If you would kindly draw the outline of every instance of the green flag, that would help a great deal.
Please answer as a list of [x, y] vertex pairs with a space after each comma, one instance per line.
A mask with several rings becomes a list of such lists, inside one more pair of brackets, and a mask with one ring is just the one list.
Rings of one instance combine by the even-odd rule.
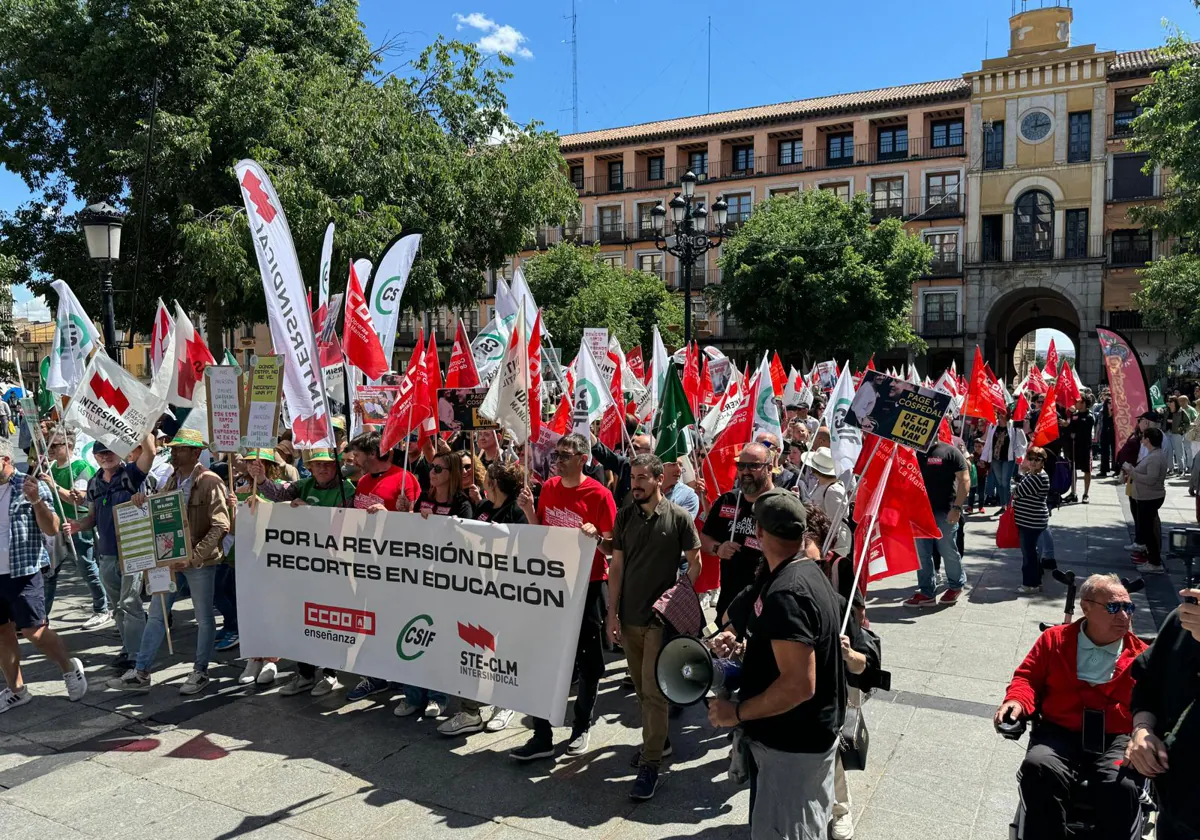
[[695, 419], [690, 407], [675, 365], [669, 365], [653, 430], [657, 442], [655, 453], [663, 462], [672, 461], [688, 453], [689, 447], [685, 432], [688, 427], [694, 425]]
[[37, 393], [37, 402], [38, 416], [41, 418], [48, 416], [54, 406], [54, 402], [55, 394], [47, 388], [47, 380], [49, 375], [51, 364], [50, 357], [48, 356], [41, 361], [40, 368], [40, 382], [39, 389]]
[[1150, 388], [1149, 395], [1152, 409], [1157, 410], [1165, 408], [1166, 404], [1163, 395], [1162, 379], [1158, 379]]
[[229, 366], [233, 366], [237, 371], [239, 376], [242, 372], [241, 367], [236, 358], [229, 349], [225, 349], [224, 364]]

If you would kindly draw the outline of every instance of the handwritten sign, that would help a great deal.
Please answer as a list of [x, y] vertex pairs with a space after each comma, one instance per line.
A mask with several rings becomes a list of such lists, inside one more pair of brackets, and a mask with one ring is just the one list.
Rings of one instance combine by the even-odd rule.
[[604, 366], [607, 356], [609, 341], [609, 334], [607, 328], [583, 328], [583, 340], [588, 347], [598, 367]]
[[280, 417], [280, 397], [282, 389], [282, 357], [275, 355], [258, 356], [252, 369], [250, 387], [243, 422], [243, 432], [242, 447], [247, 449], [256, 448], [274, 449], [278, 441], [278, 424]]
[[236, 452], [240, 449], [242, 433], [241, 426], [241, 393], [238, 368], [232, 365], [210, 366], [205, 371], [208, 402], [210, 440], [213, 450], [217, 452]]

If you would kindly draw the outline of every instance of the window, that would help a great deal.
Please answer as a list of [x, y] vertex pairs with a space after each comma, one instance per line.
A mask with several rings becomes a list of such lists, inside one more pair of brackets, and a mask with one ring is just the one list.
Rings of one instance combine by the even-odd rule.
[[733, 146], [733, 171], [738, 173], [754, 171], [754, 149], [752, 145]]
[[1091, 156], [1091, 111], [1069, 113], [1068, 152], [1068, 162], [1084, 162], [1089, 160]]
[[992, 121], [990, 128], [985, 128], [984, 135], [984, 169], [1002, 169], [1004, 165], [1005, 126], [1003, 120]]
[[650, 254], [639, 254], [637, 257], [637, 270], [655, 275], [661, 278], [664, 276], [664, 255], [660, 253], [654, 253]]
[[964, 141], [964, 126], [963, 119], [957, 119], [937, 121], [931, 124], [932, 136], [932, 149], [962, 146]]
[[1123, 200], [1153, 197], [1155, 193], [1154, 177], [1143, 173], [1142, 169], [1149, 159], [1146, 154], [1113, 155], [1113, 167], [1112, 200]]
[[1074, 209], [1065, 211], [1064, 216], [1065, 231], [1064, 240], [1064, 256], [1068, 259], [1076, 259], [1088, 257], [1088, 209]]
[[783, 140], [779, 142], [779, 152], [778, 161], [780, 166], [792, 165], [801, 163], [803, 156], [803, 142], [800, 138], [791, 140]]
[[1134, 96], [1141, 91], [1133, 91], [1125, 90], [1118, 95], [1114, 104], [1113, 119], [1113, 127], [1112, 136], [1119, 136], [1132, 134], [1132, 121], [1143, 112], [1143, 108], [1133, 101]]
[[981, 250], [980, 257], [982, 262], [995, 262], [1001, 260], [1002, 254], [1003, 216], [996, 214], [994, 215], [985, 215], [981, 217]]
[[957, 292], [928, 292], [923, 295], [923, 318], [922, 333], [930, 335], [951, 335], [957, 333], [957, 321], [958, 297]]
[[775, 188], [770, 190], [770, 197], [788, 196], [789, 195], [794, 196], [798, 194], [799, 189], [795, 187], [783, 187], [781, 188]]
[[664, 156], [654, 156], [647, 158], [647, 179], [651, 181], [664, 180]]
[[926, 210], [940, 209], [950, 211], [958, 209], [960, 202], [959, 190], [960, 186], [960, 173], [939, 173], [928, 175], [926, 179]]
[[728, 206], [728, 214], [727, 218], [729, 224], [739, 224], [745, 221], [749, 218], [751, 211], [751, 194], [747, 194], [729, 195], [725, 196]]
[[624, 266], [624, 253], [605, 253], [597, 256], [597, 263], [619, 268]]
[[1112, 265], [1140, 265], [1149, 262], [1151, 258], [1151, 235], [1148, 231], [1132, 230], [1115, 230], [1112, 234]]
[[881, 128], [878, 132], [878, 160], [885, 160], [908, 157], [908, 133], [907, 128]]
[[570, 168], [570, 181], [577, 190], [583, 190], [584, 186], [584, 167], [581, 165], [572, 165]]
[[831, 165], [852, 162], [854, 155], [854, 142], [852, 132], [842, 134], [831, 134], [827, 136], [826, 148], [827, 152], [827, 162]]
[[653, 235], [653, 230], [652, 211], [655, 205], [650, 203], [642, 203], [637, 205], [637, 212], [638, 230], [639, 234], [648, 234]]
[[471, 309], [466, 314], [466, 327], [470, 334], [474, 334], [478, 332], [480, 327], [479, 320], [479, 313], [478, 309]]
[[902, 177], [872, 179], [872, 203], [876, 212], [883, 212], [888, 215], [898, 214], [903, 208], [903, 192], [904, 180]]
[[954, 273], [958, 266], [958, 232], [943, 232], [941, 233], [927, 234], [925, 238], [926, 243], [933, 249], [934, 253], [931, 269], [932, 274]]
[[608, 165], [609, 190], [619, 190], [623, 189], [623, 161], [609, 161]]
[[1054, 207], [1052, 197], [1042, 190], [1030, 190], [1018, 197], [1014, 207], [1014, 259], [1021, 260], [1050, 259], [1052, 255], [1054, 234], [1053, 223]]
[[623, 230], [622, 206], [611, 206], [609, 207], [600, 207], [598, 211], [600, 227], [600, 241], [605, 242], [618, 241], [622, 238]]
[[691, 151], [688, 157], [688, 165], [691, 172], [697, 176], [707, 175], [708, 166], [708, 151]]
[[818, 189], [829, 191], [834, 193], [845, 202], [849, 203], [850, 199], [850, 186], [848, 182], [821, 184]]

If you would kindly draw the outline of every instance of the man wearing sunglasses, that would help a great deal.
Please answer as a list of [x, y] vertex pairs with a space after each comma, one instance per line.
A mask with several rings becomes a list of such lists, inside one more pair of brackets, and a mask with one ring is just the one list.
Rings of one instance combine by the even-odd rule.
[[1134, 603], [1116, 574], [1091, 575], [1078, 590], [1083, 619], [1074, 623], [1052, 627], [1041, 635], [1013, 677], [1003, 702], [995, 714], [995, 723], [1041, 714], [1030, 735], [1029, 748], [1017, 776], [1025, 812], [1025, 837], [1029, 840], [1065, 837], [1065, 812], [1077, 774], [1087, 768], [1090, 800], [1096, 810], [1094, 838], [1126, 839], [1139, 837], [1141, 814], [1138, 783], [1122, 765], [1132, 726], [1131, 700], [1135, 681], [1131, 665], [1147, 646], [1130, 630]]

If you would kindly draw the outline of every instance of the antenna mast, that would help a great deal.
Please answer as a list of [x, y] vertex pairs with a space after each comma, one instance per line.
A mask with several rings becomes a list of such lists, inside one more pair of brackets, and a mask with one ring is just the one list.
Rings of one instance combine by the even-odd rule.
[[573, 132], [578, 133], [579, 129], [578, 78], [577, 23], [576, 0], [572, 0], [571, 25], [572, 71], [572, 108]]
[[706, 113], [711, 113], [711, 16], [708, 16], [707, 21], [707, 84]]

